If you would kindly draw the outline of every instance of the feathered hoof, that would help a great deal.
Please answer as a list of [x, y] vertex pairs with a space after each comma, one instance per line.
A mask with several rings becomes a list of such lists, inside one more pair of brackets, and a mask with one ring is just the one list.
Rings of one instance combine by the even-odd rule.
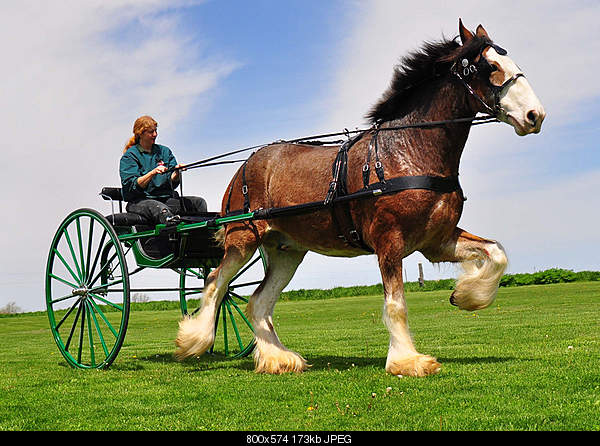
[[181, 361], [192, 356], [199, 356], [206, 352], [214, 343], [214, 334], [212, 330], [208, 331], [199, 319], [184, 318], [180, 323], [178, 335], [175, 341], [177, 348], [174, 354], [176, 360]]
[[437, 362], [436, 358], [425, 355], [418, 355], [391, 361], [386, 364], [386, 372], [395, 375], [422, 377], [439, 373], [441, 369], [441, 364]]
[[265, 355], [255, 351], [254, 359], [255, 363], [255, 373], [276, 374], [281, 374], [293, 372], [296, 373], [300, 373], [306, 370], [309, 366], [304, 358], [292, 351], [280, 351], [276, 354]]

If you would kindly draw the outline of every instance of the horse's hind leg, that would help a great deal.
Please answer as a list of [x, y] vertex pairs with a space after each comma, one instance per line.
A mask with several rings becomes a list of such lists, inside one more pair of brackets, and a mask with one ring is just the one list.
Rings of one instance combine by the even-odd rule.
[[402, 273], [402, 250], [403, 242], [400, 234], [389, 234], [378, 239], [379, 246], [376, 250], [384, 287], [384, 299], [383, 320], [390, 334], [390, 340], [386, 365], [386, 371], [392, 375], [415, 376], [425, 376], [438, 373], [440, 369], [440, 365], [435, 358], [419, 353], [414, 346], [409, 330], [407, 316], [407, 308], [405, 300]]
[[500, 280], [507, 266], [507, 257], [503, 248], [498, 242], [473, 235], [457, 227], [452, 238], [437, 251], [422, 252], [431, 262], [460, 262], [464, 272], [458, 278], [455, 289], [450, 299], [451, 303], [462, 309], [471, 311], [485, 308], [492, 304], [496, 296]]
[[304, 258], [306, 251], [296, 250], [291, 249], [279, 243], [267, 243], [263, 245], [268, 262], [268, 267], [264, 280], [250, 298], [246, 311], [254, 327], [256, 346], [254, 351], [255, 371], [261, 373], [279, 374], [289, 372], [301, 372], [307, 367], [306, 362], [300, 355], [287, 349], [280, 341], [275, 331], [272, 318], [274, 306], [282, 291], [292, 278], [298, 266]]
[[225, 294], [229, 283], [233, 277], [250, 259], [257, 248], [257, 237], [255, 231], [246, 230], [231, 231], [225, 240], [225, 253], [220, 265], [209, 274], [203, 292], [200, 310], [195, 317], [184, 317], [180, 322], [176, 342], [177, 348], [175, 355], [177, 359], [182, 360], [188, 357], [201, 355], [213, 345], [215, 336], [215, 321], [217, 310]]

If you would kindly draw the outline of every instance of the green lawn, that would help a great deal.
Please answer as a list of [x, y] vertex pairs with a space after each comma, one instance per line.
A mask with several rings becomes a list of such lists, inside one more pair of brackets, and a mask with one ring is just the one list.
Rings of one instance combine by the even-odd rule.
[[441, 430], [600, 430], [600, 282], [580, 282], [565, 284], [502, 288], [494, 305], [480, 312], [464, 312], [448, 304], [449, 291], [412, 292], [407, 295], [411, 328], [418, 350], [436, 357], [442, 364], [441, 374], [426, 378], [400, 378], [384, 373], [388, 336], [381, 320], [382, 296], [344, 297], [317, 301], [279, 302], [273, 316], [281, 339], [288, 347], [302, 354], [313, 366], [307, 373], [272, 376], [254, 374], [252, 357], [233, 360], [214, 354], [181, 363], [172, 360], [179, 310], [132, 311], [125, 344], [110, 370], [72, 370], [64, 361], [52, 339], [45, 313], [0, 318], [0, 430]]

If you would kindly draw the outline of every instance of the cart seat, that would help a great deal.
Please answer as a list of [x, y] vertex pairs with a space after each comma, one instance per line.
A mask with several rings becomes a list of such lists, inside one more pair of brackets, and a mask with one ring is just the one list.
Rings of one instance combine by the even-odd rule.
[[[117, 213], [112, 213], [106, 216], [107, 220], [114, 226], [122, 227], [143, 226], [151, 227], [155, 226], [150, 220], [139, 214], [127, 212], [122, 212], [121, 202], [123, 201], [121, 188], [115, 187], [104, 187], [100, 194], [104, 200], [119, 201], [119, 208], [121, 212]], [[206, 212], [192, 215], [181, 216], [181, 221], [185, 223], [197, 223], [212, 220], [219, 217], [221, 213], [215, 212]]]

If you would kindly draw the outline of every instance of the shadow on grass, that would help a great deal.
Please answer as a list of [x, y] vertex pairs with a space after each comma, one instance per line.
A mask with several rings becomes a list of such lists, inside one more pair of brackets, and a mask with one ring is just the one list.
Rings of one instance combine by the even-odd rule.
[[[163, 353], [138, 358], [139, 361], [159, 363], [175, 363], [179, 364], [190, 373], [199, 372], [205, 372], [218, 369], [233, 369], [249, 371], [254, 371], [254, 363], [251, 355], [240, 358], [231, 358], [219, 353], [208, 353], [196, 358], [188, 358], [182, 361], [177, 361], [172, 353]], [[331, 355], [324, 356], [309, 356], [305, 358], [310, 366], [309, 371], [345, 370], [352, 367], [363, 368], [385, 368], [386, 357], [337, 356]], [[514, 361], [515, 357], [479, 356], [477, 357], [465, 357], [437, 358], [441, 364], [495, 364]]]

